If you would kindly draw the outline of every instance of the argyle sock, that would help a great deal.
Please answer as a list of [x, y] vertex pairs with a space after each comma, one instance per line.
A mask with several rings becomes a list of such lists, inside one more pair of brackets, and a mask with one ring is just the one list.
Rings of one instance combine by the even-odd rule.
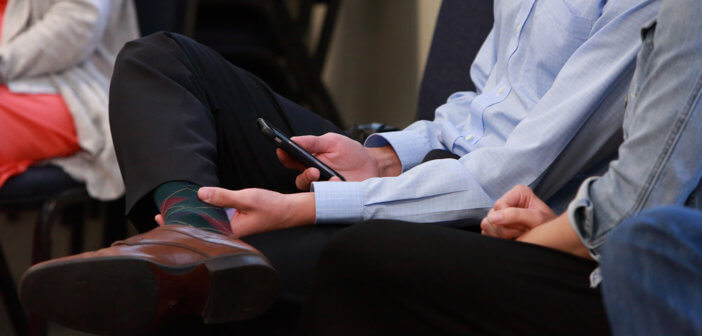
[[164, 225], [186, 225], [195, 227], [217, 233], [230, 234], [232, 233], [226, 212], [223, 208], [213, 206], [203, 202], [198, 198], [197, 193], [200, 186], [186, 181], [172, 181], [161, 185], [154, 191], [154, 199], [164, 220]]

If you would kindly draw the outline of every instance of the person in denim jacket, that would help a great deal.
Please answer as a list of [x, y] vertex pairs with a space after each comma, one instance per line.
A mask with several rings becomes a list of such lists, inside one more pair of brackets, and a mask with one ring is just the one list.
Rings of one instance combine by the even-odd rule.
[[[651, 191], [637, 195], [635, 205], [646, 207], [656, 203], [673, 205], [648, 209], [618, 225], [600, 225], [598, 236], [607, 238], [601, 249], [602, 292], [614, 335], [702, 335], [702, 212], [698, 211], [702, 206], [699, 182], [701, 173], [700, 136], [700, 93], [702, 85], [702, 22], [698, 19], [702, 13], [702, 5], [699, 1], [686, 0], [664, 3], [657, 23], [650, 26], [645, 35], [646, 47], [646, 68], [640, 71], [653, 80], [638, 82], [642, 89], [648, 91], [638, 101], [652, 106], [658, 114], [650, 113], [653, 120], [638, 124], [651, 130], [657, 119], [661, 124], [667, 119], [670, 126], [665, 132], [649, 133], [652, 138], [660, 133], [661, 150], [657, 156], [641, 156], [639, 165], [650, 167], [650, 174], [644, 186]], [[612, 197], [613, 200], [619, 201], [630, 197]]]

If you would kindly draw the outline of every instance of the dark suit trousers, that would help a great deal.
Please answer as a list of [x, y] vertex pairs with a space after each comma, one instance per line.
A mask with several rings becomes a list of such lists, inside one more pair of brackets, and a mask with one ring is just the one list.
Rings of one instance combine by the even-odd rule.
[[317, 284], [306, 305], [299, 326], [300, 335], [607, 335], [609, 330], [599, 288], [590, 288], [589, 275], [597, 266], [595, 262], [541, 246], [483, 236], [477, 233], [436, 225], [377, 220], [352, 226], [337, 233], [330, 241], [320, 257]]
[[[274, 93], [261, 81], [249, 73], [232, 65], [212, 50], [181, 35], [158, 33], [127, 44], [118, 57], [110, 91], [110, 123], [119, 163], [126, 186], [127, 212], [132, 223], [142, 232], [156, 226], [153, 218], [157, 211], [151, 192], [166, 181], [185, 180], [204, 186], [220, 186], [231, 189], [258, 187], [289, 193], [297, 191], [294, 182], [296, 172], [285, 168], [277, 159], [273, 145], [259, 133], [255, 120], [261, 116], [289, 135], [320, 134], [340, 131], [337, 127], [302, 107]], [[244, 240], [257, 248], [268, 258], [279, 273], [282, 283], [279, 301], [300, 305], [309, 289], [314, 268], [321, 249], [329, 238], [340, 226], [311, 226], [251, 236]]]

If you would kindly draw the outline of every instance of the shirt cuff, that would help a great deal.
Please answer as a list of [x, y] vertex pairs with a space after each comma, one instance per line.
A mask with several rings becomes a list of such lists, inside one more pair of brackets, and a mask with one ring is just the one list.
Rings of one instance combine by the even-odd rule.
[[402, 131], [387, 132], [371, 134], [364, 144], [367, 147], [381, 147], [390, 144], [398, 156], [401, 162], [403, 172], [421, 163], [426, 155], [431, 149], [429, 145], [424, 141], [424, 136], [418, 132], [407, 130]]
[[361, 182], [328, 182], [313, 182], [311, 190], [315, 193], [316, 224], [353, 224], [362, 221], [363, 217], [363, 196]]

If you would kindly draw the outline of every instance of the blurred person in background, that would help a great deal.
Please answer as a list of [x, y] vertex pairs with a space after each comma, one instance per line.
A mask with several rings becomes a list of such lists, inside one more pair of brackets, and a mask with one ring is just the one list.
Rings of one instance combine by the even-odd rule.
[[124, 188], [118, 168], [109, 129], [107, 111], [109, 82], [117, 53], [126, 42], [138, 37], [136, 14], [131, 0], [0, 0], [0, 112], [0, 189], [10, 176], [20, 174], [32, 165], [47, 161], [61, 167], [73, 178], [86, 184], [89, 194], [97, 199], [115, 199], [123, 194]]

